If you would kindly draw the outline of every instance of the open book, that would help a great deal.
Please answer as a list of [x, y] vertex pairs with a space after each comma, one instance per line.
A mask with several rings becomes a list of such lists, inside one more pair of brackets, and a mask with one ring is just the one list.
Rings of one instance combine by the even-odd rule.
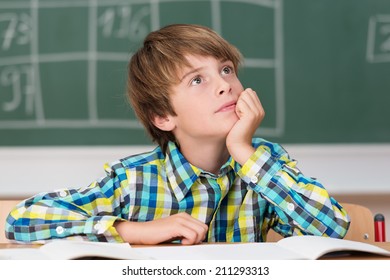
[[314, 236], [296, 236], [283, 239], [275, 243], [223, 243], [205, 244], [189, 246], [173, 245], [145, 246], [136, 246], [132, 247], [127, 244], [118, 244], [78, 241], [64, 240], [57, 240], [46, 244], [38, 248], [30, 248], [0, 249], [0, 259], [92, 259], [96, 258], [115, 259], [138, 259], [181, 260], [205, 260], [209, 259], [220, 260], [262, 260], [317, 259], [331, 253], [337, 253], [348, 254], [355, 252], [375, 254], [390, 257], [390, 252], [377, 246], [361, 242]]
[[166, 260], [168, 259], [187, 260], [194, 259], [203, 260], [207, 259], [228, 260], [288, 260], [290, 259], [295, 260], [304, 259], [313, 260], [325, 256], [347, 256], [356, 253], [374, 254], [390, 257], [390, 252], [377, 246], [366, 243], [325, 237], [313, 236], [296, 236], [282, 239], [277, 242], [261, 243], [241, 243], [209, 244], [190, 246], [161, 246], [133, 248], [138, 252], [156, 259]]
[[0, 249], [0, 260], [5, 259], [34, 260], [60, 260], [83, 259], [136, 259], [140, 260], [145, 259], [151, 259], [133, 250], [128, 243], [115, 243], [93, 242], [70, 240], [65, 240], [57, 239], [49, 242], [39, 247], [29, 248], [22, 248]]

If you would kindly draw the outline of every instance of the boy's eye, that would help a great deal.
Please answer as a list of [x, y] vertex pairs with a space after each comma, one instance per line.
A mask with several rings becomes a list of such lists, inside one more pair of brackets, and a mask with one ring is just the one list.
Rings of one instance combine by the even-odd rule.
[[222, 74], [227, 75], [233, 73], [233, 71], [232, 67], [228, 66], [224, 66], [226, 67], [223, 67], [222, 72]]
[[202, 81], [201, 77], [199, 76], [196, 77], [191, 80], [191, 85], [197, 85], [201, 83]]

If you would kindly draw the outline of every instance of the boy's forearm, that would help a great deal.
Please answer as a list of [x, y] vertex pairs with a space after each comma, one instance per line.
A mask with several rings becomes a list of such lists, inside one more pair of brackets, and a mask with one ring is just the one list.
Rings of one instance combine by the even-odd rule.
[[288, 224], [294, 221], [291, 225], [291, 230], [296, 231], [300, 230], [310, 234], [321, 235], [325, 235], [339, 238], [344, 236], [349, 224], [349, 220], [344, 210], [329, 195], [319, 182], [309, 177], [305, 177], [296, 167], [296, 162], [290, 160], [287, 154], [281, 150], [280, 146], [274, 144], [270, 150], [262, 146], [258, 148], [239, 173], [239, 175], [254, 191], [263, 194], [261, 195], [274, 205], [276, 212], [279, 212], [279, 217], [284, 217], [279, 223], [284, 225], [283, 229], [287, 235], [289, 231]]
[[230, 154], [236, 162], [242, 165], [248, 160], [255, 151], [255, 148], [252, 147], [252, 139], [257, 129], [265, 116], [265, 113], [261, 103], [255, 91], [249, 88], [241, 93], [236, 104], [236, 114], [239, 119], [231, 129], [226, 139], [226, 145]]
[[190, 245], [193, 244], [198, 244], [204, 240], [208, 231], [208, 226], [202, 222], [194, 218], [187, 213], [183, 212], [170, 216], [146, 222], [141, 222], [119, 221], [113, 225], [124, 241], [132, 244], [155, 245], [164, 242], [176, 240], [181, 240], [182, 244]]
[[231, 155], [234, 160], [242, 166], [244, 165], [256, 150], [252, 145], [238, 144], [236, 144], [236, 145], [228, 147], [230, 155]]
[[10, 213], [6, 222], [6, 235], [8, 239], [16, 240], [26, 242], [57, 238], [65, 238], [71, 236], [78, 235], [87, 240], [92, 241], [121, 242], [122, 240], [116, 231], [113, 225], [117, 220], [121, 219], [113, 207], [113, 198], [109, 197], [102, 197], [101, 188], [99, 189], [94, 182], [88, 190], [87, 196], [75, 189], [69, 190], [61, 190], [49, 193], [42, 193], [20, 202]]

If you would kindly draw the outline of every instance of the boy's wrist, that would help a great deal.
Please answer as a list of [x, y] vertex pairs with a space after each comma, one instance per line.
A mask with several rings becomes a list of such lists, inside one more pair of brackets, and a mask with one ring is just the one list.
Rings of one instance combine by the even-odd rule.
[[256, 192], [264, 192], [264, 190], [269, 188], [263, 188], [269, 185], [270, 181], [274, 178], [275, 174], [281, 170], [282, 166], [278, 159], [272, 156], [268, 150], [265, 147], [259, 146], [245, 164], [241, 166], [241, 169], [239, 169], [237, 174], [241, 177], [244, 182], [253, 187]]
[[140, 242], [136, 237], [136, 230], [133, 229], [135, 225], [135, 223], [134, 222], [124, 221], [117, 221], [119, 222], [115, 222], [114, 226], [116, 230], [123, 240], [124, 242], [132, 244], [139, 244]]
[[247, 161], [252, 155], [256, 150], [255, 149], [252, 145], [238, 144], [236, 144], [229, 147], [228, 148], [230, 154], [234, 160], [242, 166], [243, 165], [244, 165]]

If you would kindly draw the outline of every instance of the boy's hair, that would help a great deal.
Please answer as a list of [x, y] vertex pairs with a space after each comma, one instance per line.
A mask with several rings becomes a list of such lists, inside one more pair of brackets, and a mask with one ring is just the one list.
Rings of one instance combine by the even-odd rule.
[[220, 60], [231, 60], [237, 73], [241, 58], [241, 54], [237, 49], [212, 30], [204, 26], [184, 24], [174, 24], [150, 33], [145, 39], [142, 47], [131, 57], [128, 67], [128, 73], [127, 94], [137, 117], [144, 126], [151, 137], [153, 141], [157, 142], [164, 152], [169, 141], [176, 141], [172, 132], [163, 131], [154, 126], [153, 121], [155, 116], [164, 117], [168, 115], [177, 116], [170, 102], [170, 95], [172, 91], [172, 86], [179, 83], [178, 71], [185, 66], [190, 67], [185, 55], [193, 55], [210, 56]]

